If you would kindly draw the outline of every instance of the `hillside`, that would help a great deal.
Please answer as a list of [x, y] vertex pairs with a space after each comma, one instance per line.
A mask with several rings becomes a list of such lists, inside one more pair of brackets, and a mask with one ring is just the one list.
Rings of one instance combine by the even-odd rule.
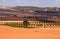
[[[60, 22], [60, 11], [59, 13], [60, 7], [59, 10], [57, 8], [53, 7], [53, 8], [48, 7], [50, 8], [46, 7], [45, 8], [41, 7], [42, 8], [38, 7], [26, 6], [15, 6], [17, 7], [13, 7], [8, 9], [4, 9], [0, 8], [0, 20], [6, 20], [4, 21], [10, 20], [14, 20], [12, 21], [17, 20], [24, 20], [24, 18], [27, 18], [29, 20], [34, 21], [32, 20], [37, 21], [41, 21], [44, 22], [42, 21], [47, 22]], [[46, 8], [47, 8], [47, 9], [46, 10]], [[57, 10], [58, 10], [58, 11], [57, 12]]]
[[34, 10], [43, 11], [49, 11], [56, 12], [60, 12], [60, 8], [54, 7], [40, 7], [28, 6], [15, 6], [17, 7], [12, 7], [13, 9], [20, 10], [31, 10], [36, 11]]

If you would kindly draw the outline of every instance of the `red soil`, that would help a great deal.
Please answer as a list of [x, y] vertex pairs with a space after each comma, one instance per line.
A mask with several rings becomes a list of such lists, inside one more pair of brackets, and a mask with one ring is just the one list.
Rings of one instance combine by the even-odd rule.
[[58, 28], [29, 28], [31, 29], [25, 28], [17, 28], [6, 26], [0, 26], [0, 39], [60, 39], [60, 29]]

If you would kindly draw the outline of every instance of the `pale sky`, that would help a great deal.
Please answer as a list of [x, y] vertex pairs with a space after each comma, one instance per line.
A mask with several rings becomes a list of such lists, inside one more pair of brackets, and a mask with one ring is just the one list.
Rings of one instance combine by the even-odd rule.
[[44, 7], [60, 7], [60, 0], [0, 0], [0, 6], [31, 6]]

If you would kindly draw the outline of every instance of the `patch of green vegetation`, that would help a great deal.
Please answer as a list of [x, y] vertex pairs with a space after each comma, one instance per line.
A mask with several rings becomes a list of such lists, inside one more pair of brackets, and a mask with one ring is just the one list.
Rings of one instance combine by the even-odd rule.
[[27, 28], [36, 28], [34, 27], [24, 27]]
[[23, 28], [34, 28], [36, 27], [32, 27], [26, 26], [26, 27], [22, 24], [24, 23], [5, 23], [0, 25], [4, 25], [12, 27]]
[[5, 23], [2, 25], [6, 25], [12, 27], [20, 27], [18, 28], [23, 27], [21, 23]]
[[[52, 28], [56, 26], [56, 27], [60, 27], [60, 23], [45, 23], [41, 22], [37, 23], [37, 22], [31, 24], [29, 21], [29, 25], [25, 25], [27, 24], [25, 21], [24, 24], [20, 22], [12, 22], [14, 23], [10, 22], [7, 22], [0, 25], [4, 25], [12, 27], [23, 28], [37, 28], [45, 26], [44, 27], [44, 28], [51, 27]], [[26, 23], [26, 24], [25, 24], [25, 23]]]

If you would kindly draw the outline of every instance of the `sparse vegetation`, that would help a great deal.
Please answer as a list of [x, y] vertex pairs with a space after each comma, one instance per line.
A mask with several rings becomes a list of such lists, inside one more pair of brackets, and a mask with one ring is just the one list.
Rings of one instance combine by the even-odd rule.
[[56, 8], [57, 9], [59, 9], [58, 12], [60, 12], [60, 9], [60, 8], [54, 7], [40, 7], [28, 6], [15, 6], [17, 7], [13, 7], [13, 9], [20, 10], [31, 10], [36, 11], [34, 10], [41, 11], [45, 11], [46, 8], [49, 12], [50, 11], [57, 12]]
[[1, 25], [6, 25], [12, 27], [19, 27], [20, 28], [21, 27], [22, 29], [23, 25], [22, 23], [14, 23], [10, 22], [9, 24], [8, 22]]
[[4, 22], [6, 23], [1, 23], [1, 25], [6, 25], [12, 27], [24, 28], [38, 28], [36, 27], [41, 28], [48, 28], [46, 27], [53, 28], [58, 27], [59, 28], [60, 27], [60, 23], [49, 23], [37, 22], [30, 22], [29, 21], [30, 25], [23, 24], [22, 22], [12, 22], [14, 23], [10, 22]]

